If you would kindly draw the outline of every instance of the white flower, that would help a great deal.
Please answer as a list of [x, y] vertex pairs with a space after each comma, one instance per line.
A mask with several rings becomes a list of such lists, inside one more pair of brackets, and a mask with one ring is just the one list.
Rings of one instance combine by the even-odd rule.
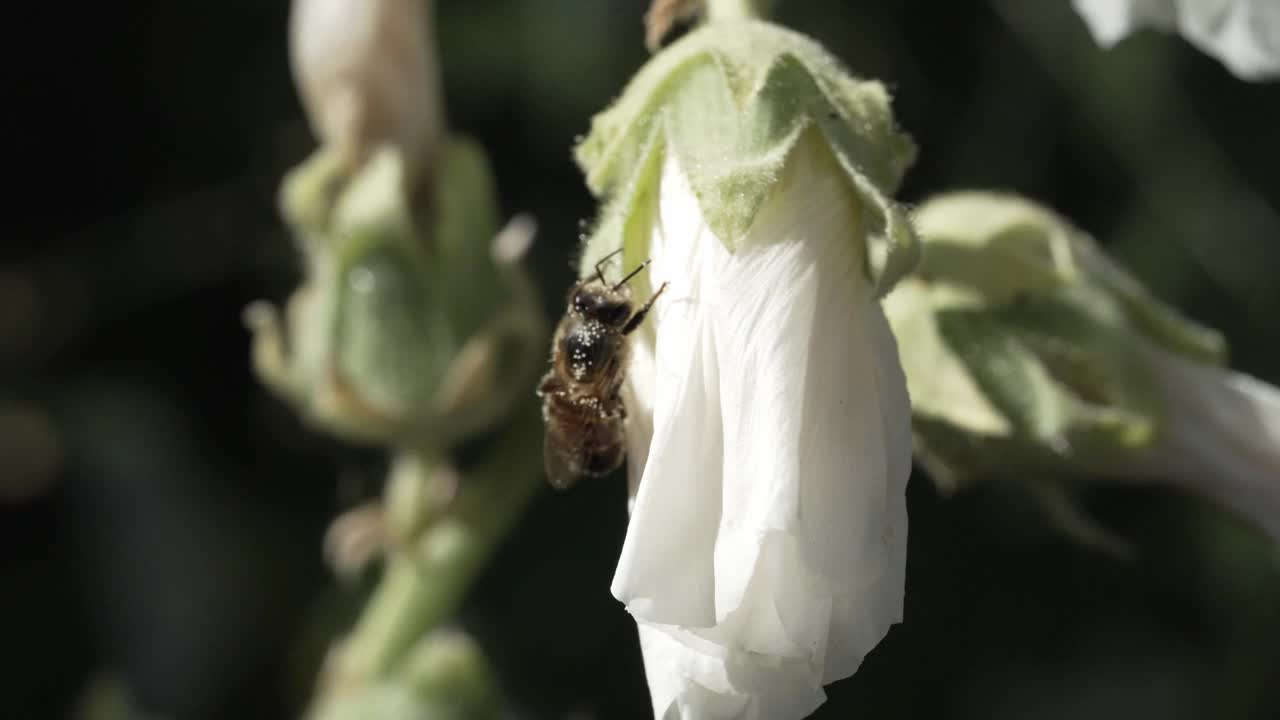
[[914, 146], [893, 121], [889, 94], [880, 83], [851, 77], [822, 47], [803, 36], [757, 20], [724, 20], [693, 31], [660, 52], [636, 74], [616, 103], [596, 116], [575, 154], [603, 208], [580, 261], [585, 276], [598, 260], [621, 250], [627, 269], [649, 258], [653, 265], [632, 284], [638, 302], [665, 284], [651, 317], [633, 336], [625, 397], [632, 514], [612, 590], [637, 620], [655, 715], [663, 719], [805, 717], [824, 701], [823, 685], [850, 675], [902, 614], [906, 540], [905, 486], [910, 469], [909, 405], [895, 341], [877, 300], [917, 263], [920, 248], [904, 212], [891, 198], [914, 157]]
[[431, 162], [443, 131], [439, 70], [430, 39], [431, 0], [295, 0], [290, 21], [290, 54], [294, 75], [312, 126], [324, 145], [335, 148], [348, 164], [360, 163], [379, 144], [390, 143], [402, 152], [408, 181], [414, 179]]
[[633, 512], [612, 589], [637, 621], [655, 713], [658, 718], [803, 718], [826, 698], [821, 686], [853, 674], [864, 657], [902, 616], [907, 528], [905, 489], [910, 469], [909, 405], [895, 342], [865, 270], [860, 207], [826, 144], [812, 132], [795, 144], [768, 199], [732, 253], [712, 232], [674, 152], [664, 159], [650, 244], [650, 287], [671, 283], [634, 339], [626, 398]]
[[1105, 47], [1110, 47], [1136, 29], [1147, 27], [1177, 31], [1204, 52], [1218, 59], [1237, 76], [1254, 81], [1280, 77], [1280, 3], [1275, 0], [1071, 0], [1075, 9], [1084, 18], [1097, 42]]

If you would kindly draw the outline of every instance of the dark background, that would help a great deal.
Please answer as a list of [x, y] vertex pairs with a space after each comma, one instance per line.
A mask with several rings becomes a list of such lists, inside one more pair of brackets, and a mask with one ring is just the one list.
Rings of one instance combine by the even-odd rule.
[[[250, 376], [240, 310], [254, 298], [283, 299], [299, 278], [296, 261], [274, 206], [278, 179], [314, 147], [287, 73], [284, 0], [136, 0], [112, 3], [13, 3], [8, 9], [4, 228], [0, 278], [0, 716], [20, 718], [72, 717], [88, 688], [130, 691], [140, 708], [171, 718], [285, 718], [299, 715], [325, 643], [359, 604], [359, 590], [338, 587], [322, 563], [319, 543], [328, 520], [378, 488], [382, 458], [308, 431]], [[1280, 383], [1280, 280], [1280, 84], [1245, 84], [1176, 38], [1145, 32], [1110, 52], [1098, 51], [1065, 0], [977, 2], [785, 0], [778, 18], [824, 42], [856, 72], [891, 84], [900, 120], [923, 150], [901, 196], [910, 202], [958, 186], [1014, 189], [1045, 201], [1093, 232], [1159, 295], [1226, 333], [1237, 368]], [[1086, 551], [1055, 534], [1017, 494], [987, 488], [944, 500], [918, 471], [908, 492], [912, 521], [906, 616], [852, 679], [838, 683], [818, 718], [1280, 718], [1280, 577], [1275, 546], [1229, 516], [1188, 495], [1157, 488], [1101, 488], [1086, 496], [1092, 512], [1140, 551], [1130, 563]], [[450, 123], [484, 141], [496, 165], [505, 211], [533, 211], [543, 229], [533, 258], [550, 304], [567, 287], [578, 223], [594, 213], [568, 149], [641, 62], [641, 0], [443, 0], [440, 24]], [[514, 718], [642, 718], [650, 713], [633, 626], [607, 589], [626, 521], [621, 480], [540, 497], [474, 591], [461, 620], [494, 658]]]

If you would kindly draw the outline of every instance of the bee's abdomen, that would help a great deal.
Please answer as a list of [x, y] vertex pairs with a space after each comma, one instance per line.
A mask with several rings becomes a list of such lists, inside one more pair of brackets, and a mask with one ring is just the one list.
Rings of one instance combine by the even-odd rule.
[[543, 413], [548, 433], [556, 436], [555, 446], [561, 449], [563, 461], [572, 474], [582, 476], [604, 476], [617, 469], [625, 459], [624, 428], [623, 422], [625, 415], [620, 397], [615, 394], [606, 400], [593, 396], [574, 395], [553, 377], [547, 377], [542, 385]]
[[593, 446], [584, 445], [581, 458], [582, 466], [579, 472], [585, 476], [602, 476], [610, 474], [621, 466], [625, 457], [625, 450], [621, 434], [604, 439], [607, 440]]

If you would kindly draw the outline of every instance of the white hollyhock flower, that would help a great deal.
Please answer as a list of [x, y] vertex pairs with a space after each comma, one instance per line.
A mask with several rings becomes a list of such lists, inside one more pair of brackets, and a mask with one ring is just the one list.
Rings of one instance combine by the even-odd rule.
[[813, 41], [764, 22], [714, 19], [662, 51], [640, 70], [614, 106], [596, 116], [576, 155], [591, 188], [606, 204], [581, 258], [585, 277], [600, 259], [622, 252], [624, 268], [652, 262], [631, 284], [634, 300], [644, 301], [665, 284], [649, 318], [633, 335], [624, 394], [632, 515], [611, 590], [636, 619], [656, 717], [666, 720], [805, 717], [824, 701], [823, 685], [850, 675], [902, 614], [907, 523], [904, 492], [910, 468], [909, 404], [896, 346], [878, 301], [918, 260], [916, 239], [893, 194], [915, 150], [894, 123], [888, 94], [880, 83], [852, 78]]
[[656, 304], [653, 321], [633, 342], [635, 357], [629, 373], [629, 440], [634, 508], [612, 590], [637, 620], [656, 716], [664, 718], [800, 718], [815, 710], [825, 697], [821, 685], [849, 676], [892, 624], [901, 620], [907, 533], [905, 489], [910, 469], [909, 404], [896, 346], [863, 265], [859, 208], [829, 152], [815, 137], [797, 143], [769, 197], [733, 253], [713, 234], [676, 156], [668, 155], [661, 170], [658, 207], [650, 241], [650, 284], [671, 283]]
[[387, 142], [398, 149], [404, 159], [407, 182], [417, 177], [432, 160], [443, 131], [439, 70], [430, 33], [432, 0], [294, 0], [290, 22], [290, 57], [295, 79], [312, 126], [323, 144], [335, 149], [353, 167], [379, 145]]
[[1252, 80], [1264, 80], [1280, 76], [1280, 3], [1273, 0], [1072, 0], [1073, 6], [1086, 22], [1097, 42], [1108, 48], [1137, 29], [1147, 27], [1177, 31], [1204, 52], [1216, 58], [1239, 77]]

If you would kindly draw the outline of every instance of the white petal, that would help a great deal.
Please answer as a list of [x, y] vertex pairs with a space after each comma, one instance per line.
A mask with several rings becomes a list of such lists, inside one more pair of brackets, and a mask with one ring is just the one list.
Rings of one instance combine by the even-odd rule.
[[1104, 47], [1109, 47], [1135, 30], [1146, 27], [1177, 31], [1202, 51], [1218, 59], [1233, 73], [1244, 79], [1263, 80], [1280, 76], [1280, 4], [1272, 0], [1072, 0], [1076, 11], [1084, 18], [1097, 42]]
[[[702, 329], [703, 320], [679, 303], [662, 310], [663, 329], [657, 345], [653, 435], [612, 591], [637, 616], [659, 618], [664, 623], [709, 626], [715, 620], [713, 552], [720, 509], [720, 469], [717, 462], [701, 463], [697, 460], [721, 457], [721, 433], [717, 388], [706, 383], [707, 375], [715, 376], [714, 350]], [[683, 482], [649, 482], [652, 477], [683, 478]]]
[[1217, 58], [1232, 72], [1243, 79], [1262, 80], [1280, 76], [1280, 4], [1273, 0], [1179, 0], [1178, 26], [1181, 33], [1205, 53]]
[[807, 667], [800, 664], [775, 661], [766, 656], [727, 651], [721, 646], [678, 628], [651, 625], [642, 621], [637, 625], [655, 717], [664, 720], [774, 720], [803, 717], [817, 709], [825, 699], [825, 693], [809, 681]]
[[653, 348], [654, 340], [651, 325], [647, 324], [633, 332], [628, 370], [628, 381], [623, 388], [623, 398], [627, 413], [626, 427], [628, 490], [628, 514], [632, 511], [644, 468], [646, 464], [654, 432], [653, 416], [655, 361]]
[[[651, 243], [651, 283], [672, 283], [655, 308], [653, 436], [612, 590], [643, 627], [660, 627], [666, 637], [651, 642], [666, 658], [680, 648], [697, 656], [677, 663], [649, 661], [658, 650], [645, 649], [657, 712], [691, 703], [690, 694], [748, 698], [759, 717], [802, 717], [822, 702], [821, 684], [850, 675], [893, 623], [901, 619], [906, 540], [905, 486], [910, 468], [909, 405], [895, 343], [861, 266], [856, 206], [824, 147], [815, 139], [800, 143], [737, 253], [730, 253], [709, 231], [680, 167], [669, 157], [663, 170], [659, 217]], [[631, 383], [646, 382], [633, 364]]]
[[1144, 27], [1171, 28], [1176, 25], [1177, 13], [1174, 0], [1071, 0], [1076, 12], [1082, 16], [1098, 44], [1104, 47], [1110, 47], [1137, 29]]
[[1209, 497], [1252, 522], [1280, 542], [1280, 389], [1229, 369], [1203, 365], [1157, 350], [1149, 351], [1153, 369], [1164, 393], [1167, 429], [1148, 461], [1155, 474], [1174, 479], [1188, 488]]
[[364, 154], [380, 143], [393, 143], [405, 155], [407, 172], [414, 175], [438, 142], [442, 127], [439, 72], [432, 50], [429, 25], [431, 13], [427, 0], [295, 0], [290, 20], [290, 58], [299, 90], [313, 128], [324, 144], [348, 153]]

